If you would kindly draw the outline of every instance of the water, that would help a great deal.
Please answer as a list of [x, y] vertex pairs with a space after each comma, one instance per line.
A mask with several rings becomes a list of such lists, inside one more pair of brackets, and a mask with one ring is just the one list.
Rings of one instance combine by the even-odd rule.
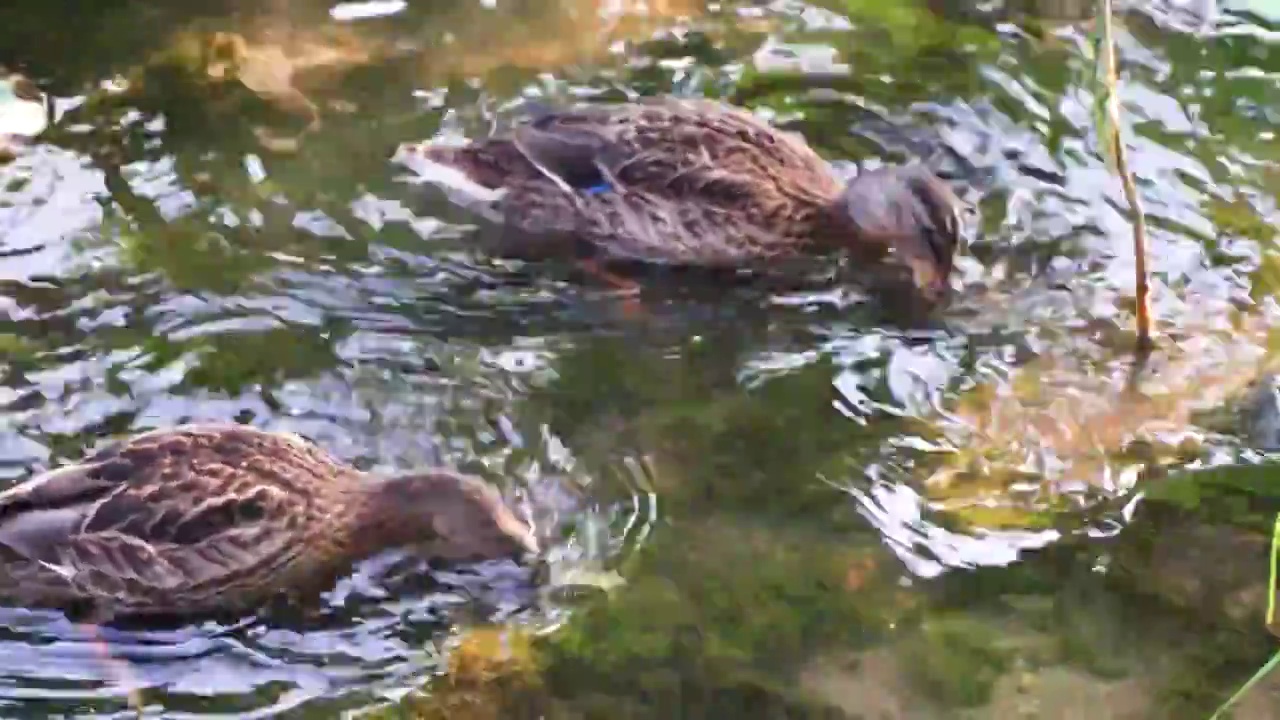
[[[564, 717], [1203, 718], [1266, 659], [1266, 545], [1275, 502], [1264, 376], [1272, 371], [1276, 304], [1275, 24], [1260, 16], [1167, 1], [1125, 16], [1120, 41], [1131, 159], [1149, 218], [1158, 352], [1141, 368], [1132, 360], [1132, 249], [1123, 191], [1096, 151], [1084, 3], [957, 4], [620, 2], [324, 3], [246, 2], [160, 7], [101, 3], [89, 9], [20, 2], [0, 13], [0, 63], [34, 81], [37, 104], [3, 93], [9, 161], [0, 170], [0, 475], [6, 483], [74, 459], [107, 436], [194, 420], [235, 420], [304, 434], [366, 470], [392, 470], [440, 462], [485, 474], [533, 516], [552, 549], [554, 584], [532, 595], [499, 566], [440, 573], [402, 556], [373, 557], [329, 594], [323, 619], [291, 628], [261, 622], [108, 633], [155, 716], [324, 716], [384, 704], [428, 683], [401, 711], [415, 717]], [[391, 161], [398, 144], [444, 135], [478, 136], [518, 120], [522, 101], [659, 94], [721, 96], [801, 133], [842, 171], [921, 159], [979, 208], [974, 243], [956, 273], [960, 298], [927, 330], [891, 326], [857, 290], [648, 292], [638, 319], [605, 290], [468, 251], [476, 220]], [[126, 689], [64, 616], [9, 608], [0, 613], [0, 713], [7, 717], [124, 715]], [[1239, 717], [1275, 718], [1276, 687], [1264, 684], [1244, 701]]]

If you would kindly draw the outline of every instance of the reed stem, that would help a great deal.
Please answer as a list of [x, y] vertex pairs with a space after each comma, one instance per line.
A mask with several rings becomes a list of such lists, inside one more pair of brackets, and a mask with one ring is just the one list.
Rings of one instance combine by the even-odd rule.
[[1100, 18], [1102, 29], [1101, 55], [1104, 69], [1107, 92], [1106, 111], [1109, 122], [1105, 131], [1110, 136], [1102, 141], [1110, 144], [1115, 164], [1133, 219], [1133, 248], [1134, 252], [1137, 352], [1144, 355], [1154, 347], [1151, 330], [1148, 272], [1146, 261], [1147, 231], [1144, 213], [1136, 186], [1128, 166], [1126, 148], [1121, 132], [1117, 66], [1113, 30], [1113, 18], [1112, 0], [1101, 0]]

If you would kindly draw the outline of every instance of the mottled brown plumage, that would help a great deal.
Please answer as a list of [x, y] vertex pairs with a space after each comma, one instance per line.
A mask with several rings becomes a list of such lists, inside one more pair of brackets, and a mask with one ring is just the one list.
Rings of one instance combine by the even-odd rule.
[[358, 559], [388, 547], [416, 545], [428, 555], [454, 559], [527, 558], [538, 553], [530, 528], [511, 513], [492, 486], [478, 479], [442, 470], [382, 479], [368, 476], [300, 437], [229, 424], [209, 424], [152, 431], [113, 444], [90, 455], [83, 462], [51, 471], [0, 494], [0, 594], [30, 605], [87, 609], [96, 617], [183, 616], [251, 610], [280, 596], [321, 591]]
[[799, 135], [774, 128], [747, 111], [706, 100], [664, 98], [619, 105], [596, 105], [541, 113], [506, 136], [492, 137], [459, 148], [428, 144], [412, 147], [405, 159], [424, 158], [458, 170], [479, 185], [503, 191], [495, 207], [505, 225], [518, 231], [502, 249], [502, 253], [532, 259], [568, 254], [591, 260], [624, 261], [735, 270], [766, 270], [785, 260], [846, 249], [866, 263], [890, 258], [909, 271], [916, 286], [927, 295], [945, 292], [959, 233], [959, 201], [946, 185], [921, 167], [888, 168], [864, 172], [845, 186]]

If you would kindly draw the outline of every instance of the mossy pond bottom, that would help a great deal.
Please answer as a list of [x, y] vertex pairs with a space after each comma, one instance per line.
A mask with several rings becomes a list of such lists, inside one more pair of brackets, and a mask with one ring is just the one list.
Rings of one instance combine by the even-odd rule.
[[[1276, 650], [1264, 622], [1271, 523], [1280, 506], [1280, 398], [1275, 373], [1280, 106], [1270, 52], [1280, 26], [1255, 11], [1161, 1], [1118, 18], [1122, 102], [1132, 165], [1148, 215], [1157, 351], [1141, 365], [1132, 358], [1132, 251], [1123, 191], [1098, 152], [1088, 3], [1021, 0], [985, 4], [939, 1], [367, 2], [268, 1], [41, 3], [12, 0], [0, 11], [0, 482], [16, 483], [116, 435], [194, 420], [231, 420], [300, 433], [367, 470], [395, 470], [438, 461], [492, 478], [535, 521], [550, 548], [551, 580], [536, 590], [492, 567], [440, 569], [399, 553], [368, 559], [326, 595], [321, 618], [105, 631], [154, 716], [489, 718], [1133, 718], [1206, 718]], [[553, 266], [501, 262], [473, 250], [482, 222], [392, 160], [398, 144], [443, 136], [480, 136], [518, 121], [528, 102], [609, 101], [660, 94], [724, 98], [804, 136], [841, 174], [898, 162], [924, 162], [978, 209], [972, 244], [957, 266], [954, 303], [922, 327], [901, 327], [843, 282], [783, 293], [761, 288], [650, 288], [632, 313], [612, 293]], [[0, 608], [0, 717], [127, 716], [126, 688], [62, 614]], [[1236, 718], [1280, 718], [1280, 684], [1267, 679], [1235, 707]]]

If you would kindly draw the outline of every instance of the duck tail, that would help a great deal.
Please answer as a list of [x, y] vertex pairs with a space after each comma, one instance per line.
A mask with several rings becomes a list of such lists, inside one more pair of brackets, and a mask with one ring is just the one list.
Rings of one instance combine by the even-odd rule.
[[497, 189], [503, 185], [501, 172], [493, 158], [481, 148], [470, 146], [461, 147], [442, 145], [425, 145], [422, 150], [425, 158], [460, 171], [473, 181], [489, 189]]
[[452, 201], [488, 216], [506, 192], [500, 178], [484, 160], [484, 155], [469, 147], [453, 147], [424, 143], [401, 143], [391, 161], [410, 171], [409, 175], [402, 175], [398, 179], [414, 184], [430, 184], [442, 190]]
[[452, 168], [462, 173], [473, 182], [490, 189], [500, 189], [514, 179], [528, 174], [524, 166], [529, 165], [512, 143], [504, 140], [489, 140], [463, 146], [432, 143], [422, 143], [416, 146], [415, 152], [423, 159]]

